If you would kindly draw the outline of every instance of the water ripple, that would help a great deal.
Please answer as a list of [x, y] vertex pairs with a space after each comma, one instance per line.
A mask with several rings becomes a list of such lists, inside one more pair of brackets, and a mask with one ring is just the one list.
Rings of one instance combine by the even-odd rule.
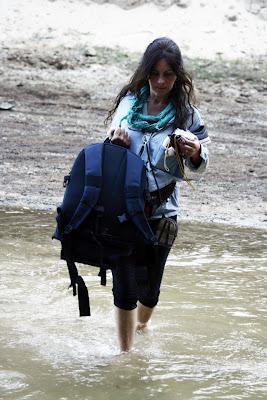
[[100, 287], [97, 269], [79, 266], [89, 288], [93, 315], [89, 318], [78, 318], [77, 302], [67, 290], [68, 278], [65, 263], [59, 260], [59, 243], [51, 240], [54, 224], [54, 215], [21, 210], [8, 210], [0, 211], [1, 230], [0, 235], [0, 311], [1, 315], [0, 326], [0, 397], [4, 399], [76, 400], [153, 398], [166, 400], [187, 399], [262, 399], [267, 392], [266, 337], [266, 231], [242, 229], [216, 225], [183, 224], [180, 229], [180, 235], [168, 259], [163, 283], [160, 303], [153, 319], [153, 324], [146, 335], [137, 335], [135, 349], [131, 354], [119, 355], [116, 338], [110, 273], [107, 288]]

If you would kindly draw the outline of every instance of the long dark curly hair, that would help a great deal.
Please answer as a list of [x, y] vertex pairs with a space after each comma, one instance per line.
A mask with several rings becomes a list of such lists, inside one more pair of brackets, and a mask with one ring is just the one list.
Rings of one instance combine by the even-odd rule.
[[122, 98], [129, 92], [133, 93], [138, 98], [142, 87], [148, 84], [149, 77], [154, 66], [162, 59], [164, 59], [174, 72], [177, 78], [173, 87], [170, 93], [169, 100], [172, 101], [176, 111], [173, 126], [174, 129], [178, 128], [185, 129], [190, 109], [193, 117], [193, 105], [195, 101], [195, 94], [192, 79], [189, 73], [185, 71], [181, 52], [177, 44], [169, 38], [165, 37], [161, 37], [156, 39], [148, 45], [136, 70], [128, 83], [121, 90], [115, 99], [113, 108], [109, 111], [105, 122], [108, 123], [112, 118]]

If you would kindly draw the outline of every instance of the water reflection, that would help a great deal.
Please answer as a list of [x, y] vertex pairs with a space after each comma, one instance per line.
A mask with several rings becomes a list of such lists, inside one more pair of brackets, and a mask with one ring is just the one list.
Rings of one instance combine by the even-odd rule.
[[153, 328], [145, 335], [137, 335], [135, 351], [127, 355], [119, 355], [116, 342], [110, 276], [107, 288], [100, 287], [97, 269], [81, 266], [81, 272], [89, 286], [93, 315], [89, 318], [78, 318], [77, 302], [66, 289], [68, 280], [65, 262], [58, 260], [59, 244], [51, 239], [54, 223], [53, 215], [22, 210], [0, 210], [1, 229], [0, 236], [0, 309], [1, 313], [0, 328], [0, 399], [62, 399], [120, 399], [153, 398], [170, 400], [178, 399], [256, 399], [265, 398], [267, 390], [266, 333], [266, 231], [232, 228], [228, 226], [188, 224], [181, 225], [179, 238], [169, 258], [164, 280], [160, 304], [153, 321]]

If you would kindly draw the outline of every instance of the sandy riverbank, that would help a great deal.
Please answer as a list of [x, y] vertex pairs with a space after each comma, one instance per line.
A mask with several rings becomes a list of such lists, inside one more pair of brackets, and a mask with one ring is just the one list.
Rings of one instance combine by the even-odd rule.
[[[0, 102], [13, 99], [15, 105], [11, 110], [0, 110], [1, 126], [0, 205], [53, 210], [62, 197], [63, 191], [61, 183], [79, 149], [88, 143], [100, 140], [104, 137], [104, 119], [114, 97], [121, 85], [128, 80], [138, 61], [138, 57], [151, 39], [162, 34], [171, 36], [181, 45], [188, 68], [193, 72], [199, 96], [200, 108], [212, 138], [210, 164], [208, 172], [203, 176], [195, 176], [195, 191], [183, 183], [181, 187], [181, 218], [210, 222], [221, 222], [267, 229], [267, 221], [265, 201], [266, 191], [266, 134], [267, 130], [266, 113], [267, 66], [266, 61], [266, 8], [264, 2], [226, 1], [215, 10], [210, 1], [203, 0], [202, 6], [190, 1], [167, 7], [167, 2], [161, 2], [161, 7], [151, 4], [124, 9], [112, 4], [95, 4], [104, 2], [49, 0], [25, 1], [12, 0], [1, 3], [0, 24], [1, 63], [0, 68]], [[177, 30], [177, 20], [184, 21]]]

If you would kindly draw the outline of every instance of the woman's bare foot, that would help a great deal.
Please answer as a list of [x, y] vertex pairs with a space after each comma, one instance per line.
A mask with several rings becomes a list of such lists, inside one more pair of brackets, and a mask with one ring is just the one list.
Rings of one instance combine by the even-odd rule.
[[144, 323], [138, 322], [136, 328], [136, 332], [139, 333], [144, 333], [147, 329], [147, 323]]

